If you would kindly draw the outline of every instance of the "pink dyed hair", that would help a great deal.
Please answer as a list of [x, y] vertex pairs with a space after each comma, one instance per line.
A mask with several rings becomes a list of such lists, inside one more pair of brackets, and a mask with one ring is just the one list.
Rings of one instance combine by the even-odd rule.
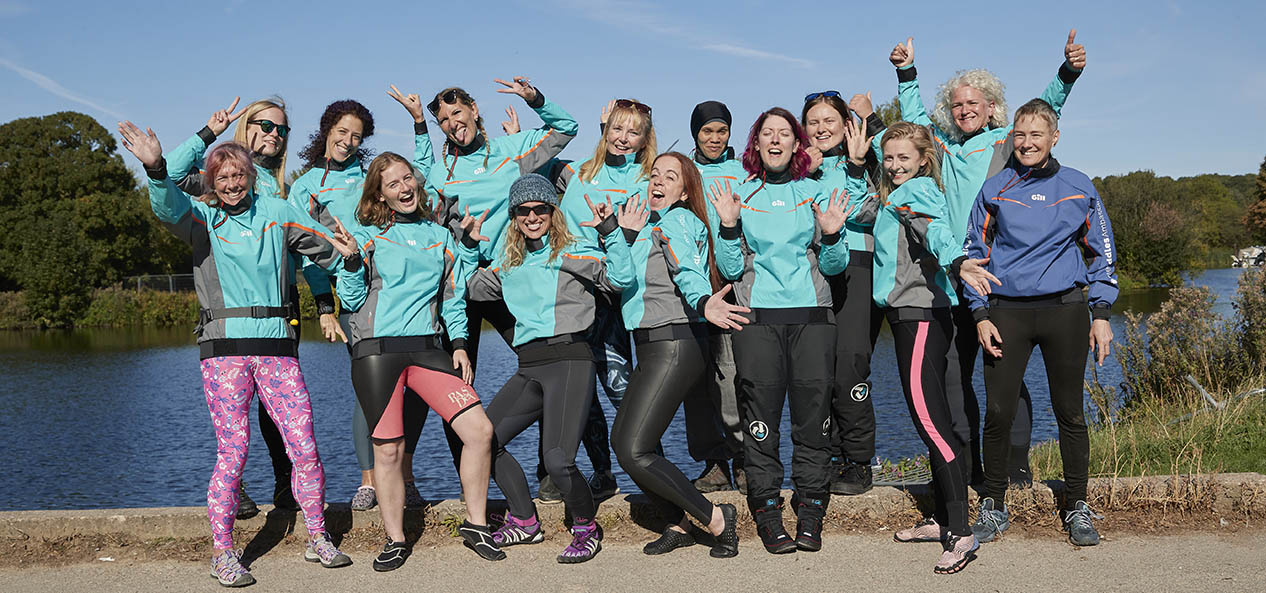
[[229, 140], [220, 144], [211, 149], [205, 158], [205, 163], [203, 175], [205, 187], [214, 194], [214, 181], [222, 168], [232, 165], [239, 167], [248, 177], [248, 187], [253, 191], [255, 186], [257, 171], [252, 161], [251, 152], [246, 148]]
[[793, 180], [798, 180], [808, 176], [811, 159], [804, 148], [809, 145], [809, 140], [806, 132], [792, 113], [781, 107], [774, 107], [761, 114], [751, 128], [747, 145], [742, 157], [742, 163], [745, 170], [750, 174], [763, 178], [765, 171], [757, 147], [758, 136], [766, 119], [771, 116], [777, 116], [786, 120], [791, 127], [798, 143], [798, 147], [789, 164], [789, 170]]

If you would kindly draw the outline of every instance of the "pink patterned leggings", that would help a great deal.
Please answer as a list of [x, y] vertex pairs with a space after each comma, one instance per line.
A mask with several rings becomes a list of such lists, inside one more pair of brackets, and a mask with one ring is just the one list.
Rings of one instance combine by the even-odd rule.
[[280, 356], [225, 356], [201, 360], [201, 367], [206, 398], [217, 440], [217, 459], [208, 490], [207, 501], [214, 546], [218, 549], [233, 548], [232, 535], [239, 498], [239, 487], [250, 441], [249, 416], [250, 404], [257, 390], [269, 414], [282, 433], [288, 455], [293, 465], [292, 488], [296, 500], [302, 509], [307, 530], [314, 535], [324, 531], [324, 475], [315, 440], [309, 396], [296, 358]]

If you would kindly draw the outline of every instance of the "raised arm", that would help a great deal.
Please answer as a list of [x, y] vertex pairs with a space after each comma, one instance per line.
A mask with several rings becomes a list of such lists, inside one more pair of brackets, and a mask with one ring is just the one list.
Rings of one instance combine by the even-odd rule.
[[415, 145], [413, 164], [421, 181], [425, 183], [434, 164], [434, 155], [433, 146], [430, 139], [421, 101], [418, 94], [402, 94], [393, 83], [387, 94], [401, 104], [412, 118], [414, 123]]
[[917, 71], [914, 65], [914, 57], [913, 38], [909, 37], [904, 44], [897, 44], [890, 55], [889, 60], [897, 70], [898, 86], [898, 100], [903, 120], [920, 125], [933, 125], [923, 103], [917, 79]]
[[505, 87], [496, 91], [505, 94], [514, 94], [523, 98], [529, 107], [533, 109], [546, 125], [542, 128], [524, 131], [508, 137], [508, 141], [516, 142], [516, 159], [523, 174], [534, 172], [559, 154], [563, 149], [578, 133], [578, 123], [570, 114], [545, 98], [541, 92], [530, 84], [528, 77], [516, 76], [509, 82], [499, 79], [494, 81]]
[[[612, 293], [619, 293], [632, 284], [635, 278], [629, 245], [624, 239], [622, 230], [609, 199], [606, 203], [595, 206], [586, 195], [586, 200], [594, 216], [593, 220], [579, 223], [582, 227], [594, 227], [601, 239], [602, 249], [591, 246], [579, 249], [574, 253], [562, 253], [563, 260], [561, 271], [570, 273], [580, 279], [589, 281], [602, 290]], [[635, 216], [640, 216], [644, 225], [646, 217], [645, 209]]]
[[953, 262], [962, 252], [949, 226], [946, 202], [944, 195], [930, 178], [920, 177], [907, 182], [919, 184], [901, 193], [901, 201], [893, 204], [901, 222], [911, 231], [914, 238], [923, 248], [934, 256], [941, 267], [949, 268]]
[[718, 219], [718, 228], [716, 246], [716, 260], [719, 273], [724, 278], [731, 281], [740, 279], [744, 273], [745, 263], [741, 240], [742, 235], [739, 197], [732, 189], [728, 181], [723, 184], [717, 180], [708, 190], [708, 199]]
[[1084, 46], [1075, 42], [1076, 29], [1072, 29], [1069, 33], [1064, 50], [1065, 60], [1061, 65], [1055, 77], [1042, 93], [1041, 98], [1053, 107], [1056, 113], [1060, 113], [1075, 82], [1080, 75], [1086, 64], [1086, 55]]

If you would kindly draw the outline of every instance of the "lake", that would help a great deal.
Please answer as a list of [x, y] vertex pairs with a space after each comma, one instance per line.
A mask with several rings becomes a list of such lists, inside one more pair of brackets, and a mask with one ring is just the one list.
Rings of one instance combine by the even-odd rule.
[[[73, 509], [203, 505], [216, 447], [201, 385], [197, 347], [188, 328], [175, 329], [98, 329], [61, 332], [0, 332], [0, 448], [10, 459], [0, 469], [0, 510]], [[347, 502], [361, 481], [351, 441], [352, 391], [349, 378], [350, 365], [345, 346], [317, 340], [318, 327], [307, 324], [299, 358], [312, 399], [318, 444], [327, 479], [327, 500]], [[892, 458], [927, 453], [911, 424], [901, 392], [890, 333], [883, 329], [872, 362], [879, 457]], [[414, 460], [419, 489], [428, 498], [457, 498], [460, 488], [437, 416], [430, 415]], [[494, 333], [481, 339], [480, 370], [474, 385], [486, 404], [517, 367], [513, 353]], [[272, 474], [252, 406], [252, 448], [245, 474], [250, 494], [260, 503], [271, 501]], [[1035, 442], [1058, 436], [1039, 357], [1032, 357], [1026, 379], [1035, 400]], [[1192, 283], [1207, 285], [1218, 295], [1218, 312], [1228, 316], [1240, 269], [1209, 270], [1191, 278]], [[1152, 313], [1165, 300], [1168, 291], [1150, 290], [1121, 297], [1111, 321], [1118, 340], [1124, 336], [1124, 309]], [[663, 440], [667, 456], [693, 478], [703, 467], [688, 456], [681, 411]], [[536, 431], [531, 428], [509, 445], [532, 478], [536, 455]], [[1110, 357], [1099, 375], [1106, 385], [1120, 382], [1120, 367]], [[784, 418], [782, 453], [789, 470], [790, 431]], [[615, 465], [621, 491], [632, 492], [637, 488]], [[976, 384], [983, 408], [984, 390], [977, 361]], [[590, 473], [584, 450], [577, 456], [583, 472]], [[615, 414], [602, 395], [609, 421]]]

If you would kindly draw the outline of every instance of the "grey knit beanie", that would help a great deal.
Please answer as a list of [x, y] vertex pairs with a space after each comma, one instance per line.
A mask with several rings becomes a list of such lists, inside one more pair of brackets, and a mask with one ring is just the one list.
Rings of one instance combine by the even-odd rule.
[[535, 173], [529, 173], [522, 176], [513, 182], [509, 190], [509, 207], [512, 209], [524, 203], [531, 202], [543, 202], [556, 208], [558, 204], [557, 193], [553, 184], [543, 176]]

